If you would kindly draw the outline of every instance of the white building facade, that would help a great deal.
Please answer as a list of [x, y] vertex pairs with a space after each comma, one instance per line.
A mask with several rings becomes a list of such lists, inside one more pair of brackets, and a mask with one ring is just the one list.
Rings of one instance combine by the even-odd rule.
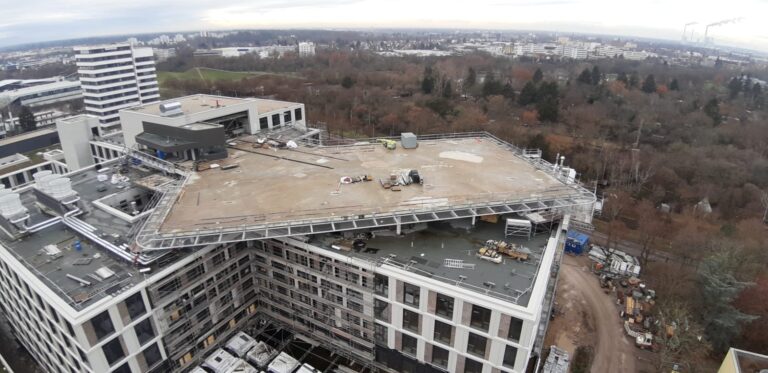
[[83, 93], [86, 112], [99, 118], [98, 126], [93, 129], [94, 133], [100, 136], [106, 136], [120, 132], [119, 110], [159, 100], [159, 92], [153, 55], [151, 48], [134, 48], [130, 43], [82, 47], [75, 48], [77, 66]]

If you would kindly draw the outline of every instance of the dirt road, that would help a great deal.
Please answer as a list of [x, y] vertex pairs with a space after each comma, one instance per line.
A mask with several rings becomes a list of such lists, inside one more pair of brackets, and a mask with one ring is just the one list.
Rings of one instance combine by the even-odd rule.
[[592, 373], [614, 372], [641, 373], [655, 371], [651, 362], [654, 358], [653, 353], [637, 349], [629, 338], [624, 333], [614, 295], [605, 294], [599, 284], [596, 276], [588, 270], [589, 260], [585, 257], [565, 256], [561, 268], [557, 297], [557, 316], [550, 324], [545, 342], [546, 346], [555, 345], [570, 352], [572, 361], [577, 346], [591, 346], [594, 350], [594, 358], [591, 369]]

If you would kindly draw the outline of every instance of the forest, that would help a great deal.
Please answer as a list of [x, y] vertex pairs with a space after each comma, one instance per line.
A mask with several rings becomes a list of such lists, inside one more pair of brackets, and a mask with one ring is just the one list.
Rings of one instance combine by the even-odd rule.
[[323, 50], [313, 57], [299, 58], [295, 53], [266, 59], [250, 56], [236, 58], [194, 57], [191, 50], [180, 49], [177, 56], [157, 65], [160, 71], [183, 72], [196, 67], [260, 73], [240, 79], [207, 80], [167, 78], [161, 88], [165, 98], [194, 93], [268, 97], [306, 103], [309, 122], [326, 126], [333, 136], [370, 137], [410, 131], [419, 134], [477, 131], [487, 131], [522, 147], [541, 148], [546, 159], [553, 162], [556, 153], [566, 157], [566, 164], [580, 172], [579, 180], [606, 202], [594, 225], [607, 236], [608, 245], [624, 239], [640, 245], [645, 278], [660, 294], [660, 309], [686, 326], [687, 332], [666, 344], [661, 355], [668, 359], [685, 359], [695, 368], [701, 358], [720, 359], [730, 345], [768, 354], [768, 262], [766, 216], [768, 209], [768, 104], [764, 85], [768, 72], [726, 65], [718, 61], [714, 67], [679, 67], [660, 59], [637, 61], [611, 59], [583, 62], [568, 60], [515, 60], [482, 54], [441, 57], [385, 57], [363, 51]]

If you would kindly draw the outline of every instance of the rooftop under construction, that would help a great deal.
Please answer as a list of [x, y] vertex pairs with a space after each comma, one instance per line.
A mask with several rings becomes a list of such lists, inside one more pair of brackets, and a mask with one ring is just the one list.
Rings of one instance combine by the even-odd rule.
[[[569, 208], [594, 203], [594, 195], [579, 185], [565, 169], [526, 155], [522, 150], [485, 133], [419, 136], [417, 148], [392, 150], [374, 141], [363, 141], [341, 146], [269, 147], [260, 142], [241, 138], [231, 141], [228, 158], [203, 171], [184, 173], [184, 177], [168, 187], [136, 239], [142, 250], [158, 250], [215, 243], [395, 226], [424, 222]], [[416, 183], [397, 183], [398, 174], [417, 171]], [[391, 188], [384, 188], [389, 183], [396, 184]]]

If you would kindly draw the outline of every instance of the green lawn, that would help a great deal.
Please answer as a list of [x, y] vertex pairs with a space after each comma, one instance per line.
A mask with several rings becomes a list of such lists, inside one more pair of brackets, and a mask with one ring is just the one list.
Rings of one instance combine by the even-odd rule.
[[194, 68], [184, 72], [174, 72], [158, 71], [157, 74], [160, 86], [163, 86], [167, 79], [172, 78], [183, 80], [200, 80], [201, 77], [207, 81], [226, 80], [238, 80], [250, 76], [260, 75], [264, 73], [253, 72], [255, 73], [247, 72], [234, 72], [201, 68]]
[[179, 72], [157, 71], [158, 81], [161, 87], [167, 79], [172, 78], [183, 80], [200, 80], [201, 77], [207, 81], [211, 82], [219, 80], [239, 80], [246, 77], [268, 75], [273, 75], [288, 78], [297, 78], [301, 79], [301, 77], [294, 73], [277, 73], [254, 71], [230, 71], [205, 68], [194, 68], [184, 72]]

